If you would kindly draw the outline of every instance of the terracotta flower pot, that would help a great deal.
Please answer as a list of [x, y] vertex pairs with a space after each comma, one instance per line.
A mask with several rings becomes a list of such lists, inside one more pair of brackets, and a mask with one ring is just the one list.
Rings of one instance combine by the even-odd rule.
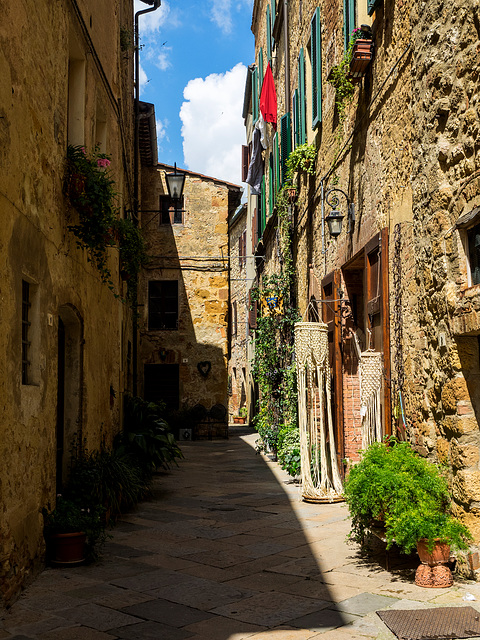
[[453, 583], [453, 578], [450, 569], [446, 564], [449, 562], [450, 554], [450, 545], [437, 540], [431, 552], [428, 551], [426, 539], [422, 539], [417, 542], [417, 552], [422, 563], [417, 569], [415, 576], [415, 583], [419, 586], [430, 588], [441, 588], [450, 587]]
[[245, 424], [246, 422], [246, 417], [240, 416], [234, 416], [233, 418], [234, 424]]
[[296, 188], [287, 188], [287, 194], [288, 200], [290, 203], [294, 203], [297, 201], [298, 195]]
[[82, 532], [74, 533], [62, 533], [52, 534], [49, 539], [51, 559], [53, 564], [75, 564], [83, 562], [85, 559], [86, 534]]
[[350, 74], [353, 79], [358, 79], [364, 76], [367, 68], [373, 56], [373, 40], [357, 39], [354, 45], [352, 53], [352, 58], [350, 64]]

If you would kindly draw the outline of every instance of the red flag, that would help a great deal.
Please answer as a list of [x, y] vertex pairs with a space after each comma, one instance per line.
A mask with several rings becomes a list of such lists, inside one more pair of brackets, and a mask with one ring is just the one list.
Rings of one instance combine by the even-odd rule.
[[265, 122], [271, 122], [276, 130], [277, 124], [277, 99], [273, 76], [270, 65], [268, 63], [264, 78], [260, 98], [260, 110]]

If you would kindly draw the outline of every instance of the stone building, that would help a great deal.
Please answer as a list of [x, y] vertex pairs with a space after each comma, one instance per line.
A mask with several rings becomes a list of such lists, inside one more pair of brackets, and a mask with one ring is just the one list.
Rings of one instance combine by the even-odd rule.
[[[182, 201], [174, 202], [168, 195], [165, 174], [174, 171], [174, 167], [161, 163], [142, 172], [142, 198], [141, 225], [151, 260], [143, 270], [139, 285], [140, 340], [139, 347], [139, 376], [144, 397], [149, 400], [162, 400], [170, 410], [183, 410], [201, 404], [208, 413], [215, 406], [211, 421], [204, 415], [206, 435], [225, 435], [227, 412], [228, 305], [229, 281], [228, 221], [240, 203], [241, 187], [191, 171], [179, 170], [186, 175]], [[205, 435], [200, 427], [192, 437]]]
[[228, 367], [229, 385], [229, 420], [238, 415], [241, 408], [248, 412], [247, 400], [248, 378], [249, 372], [247, 351], [248, 347], [248, 296], [247, 261], [252, 259], [247, 255], [247, 207], [245, 203], [237, 209], [229, 220], [230, 291], [230, 354]]
[[[314, 175], [299, 170], [294, 176], [299, 200], [290, 205], [297, 302], [301, 316], [315, 318], [317, 308], [328, 325], [338, 460], [357, 461], [368, 424], [364, 417], [369, 400], [365, 371], [371, 371], [380, 408], [381, 435], [398, 434], [414, 443], [422, 454], [448, 465], [456, 514], [471, 527], [477, 542], [480, 538], [478, 492], [480, 485], [480, 359], [479, 355], [480, 269], [480, 184], [478, 79], [480, 22], [476, 3], [457, 0], [446, 9], [436, 1], [387, 3], [380, 0], [295, 0], [291, 2], [254, 1], [252, 28], [255, 38], [255, 63], [249, 70], [251, 85], [246, 92], [247, 141], [259, 114], [259, 98], [267, 64], [271, 64], [277, 98], [277, 130], [267, 123], [267, 148], [263, 151], [265, 172], [262, 195], [249, 197], [248, 224], [258, 236], [257, 279], [281, 269], [276, 248], [278, 220], [275, 197], [284, 183], [286, 157], [307, 142], [317, 150]], [[341, 64], [350, 45], [353, 30], [363, 25], [362, 40], [372, 42], [362, 62], [359, 43], [354, 51], [354, 61]], [[329, 233], [332, 209], [343, 215], [343, 228], [337, 236]], [[352, 88], [345, 90], [348, 73], [357, 75]], [[341, 100], [342, 91], [352, 99]]]
[[110, 156], [110, 175], [114, 181], [119, 215], [132, 208], [133, 106], [133, 49], [121, 46], [121, 33], [132, 33], [133, 7], [129, 0], [100, 3], [90, 0], [63, 0], [53, 3], [13, 3], [2, 0], [0, 36], [0, 208], [2, 223], [0, 232], [1, 290], [2, 294], [0, 386], [2, 399], [0, 417], [0, 574], [1, 601], [7, 604], [42, 565], [44, 546], [41, 508], [53, 504], [67, 473], [70, 448], [77, 439], [84, 440], [88, 448], [97, 448], [104, 440], [108, 445], [119, 428], [122, 395], [127, 380], [128, 346], [132, 341], [130, 308], [119, 300], [127, 293], [119, 274], [118, 248], [107, 248], [105, 268], [111, 272], [110, 289], [84, 249], [79, 248], [71, 226], [79, 224], [79, 214], [66, 195], [67, 145], [79, 145], [90, 158], [95, 149]]

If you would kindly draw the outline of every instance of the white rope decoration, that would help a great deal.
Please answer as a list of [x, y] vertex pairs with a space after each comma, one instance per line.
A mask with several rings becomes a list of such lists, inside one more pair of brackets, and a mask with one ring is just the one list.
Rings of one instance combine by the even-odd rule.
[[361, 383], [361, 405], [362, 427], [362, 449], [366, 449], [371, 444], [376, 441], [382, 442], [381, 408], [382, 368], [383, 364], [382, 357], [382, 353], [371, 350], [368, 350], [361, 353], [359, 371]]
[[302, 487], [303, 500], [332, 502], [341, 499], [343, 487], [337, 464], [331, 405], [330, 370], [328, 359], [328, 330], [326, 324], [317, 322], [297, 322], [295, 326], [295, 346], [297, 375]]

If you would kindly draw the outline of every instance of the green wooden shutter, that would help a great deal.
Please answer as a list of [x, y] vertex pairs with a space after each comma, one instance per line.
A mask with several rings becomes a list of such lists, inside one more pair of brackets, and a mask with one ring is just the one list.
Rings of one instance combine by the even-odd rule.
[[305, 62], [304, 49], [302, 48], [299, 55], [298, 62], [298, 80], [299, 84], [298, 93], [299, 128], [299, 145], [306, 143], [307, 139], [306, 130], [306, 98], [305, 75]]
[[279, 159], [278, 136], [278, 132], [275, 132], [273, 139], [273, 154], [274, 176], [274, 186], [275, 198], [276, 200], [276, 195], [280, 185], [280, 166]]
[[344, 46], [346, 52], [350, 40], [350, 36], [355, 26], [355, 0], [343, 0], [344, 18]]
[[266, 16], [266, 23], [267, 53], [267, 57], [269, 63], [271, 61], [272, 53], [272, 33], [271, 16], [270, 7], [271, 6], [267, 5]]
[[258, 92], [258, 96], [260, 96], [264, 78], [263, 57], [263, 50], [264, 49], [260, 48], [259, 53], [258, 72], [259, 70], [258, 87], [259, 87]]
[[258, 68], [255, 68], [252, 74], [252, 115], [253, 121], [254, 123], [258, 120], [259, 104], [258, 81]]
[[282, 176], [281, 183], [283, 187], [286, 177], [286, 161], [292, 149], [291, 130], [291, 117], [290, 113], [286, 113], [280, 120], [280, 131], [281, 139], [280, 143], [281, 147], [281, 172]]
[[272, 0], [271, 3], [271, 15], [272, 27], [272, 31], [273, 33], [273, 28], [276, 16], [276, 0]]
[[299, 119], [299, 94], [298, 89], [295, 89], [292, 100], [292, 113], [293, 135], [293, 148], [295, 149], [300, 144], [299, 139], [300, 124]]
[[261, 188], [260, 205], [259, 228], [259, 240], [263, 235], [266, 224], [266, 187], [265, 174], [262, 178]]
[[274, 154], [270, 153], [269, 158], [269, 202], [268, 215], [272, 215], [275, 203], [274, 177], [274, 166], [273, 155]]
[[318, 127], [322, 120], [322, 59], [321, 38], [320, 9], [317, 7], [311, 22], [311, 51], [312, 73], [312, 128], [314, 129]]

